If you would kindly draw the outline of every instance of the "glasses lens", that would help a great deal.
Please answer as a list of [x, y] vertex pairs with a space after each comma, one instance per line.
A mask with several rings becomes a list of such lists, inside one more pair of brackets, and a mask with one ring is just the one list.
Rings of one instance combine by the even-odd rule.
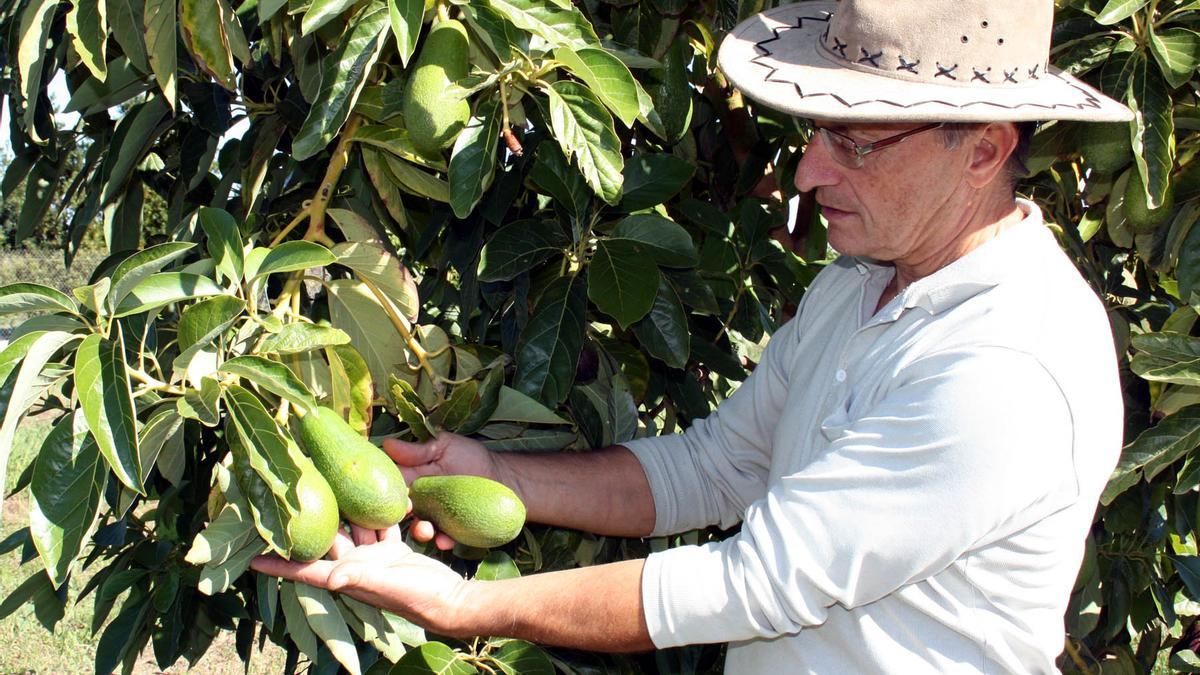
[[861, 167], [862, 161], [857, 148], [853, 141], [839, 135], [824, 127], [819, 127], [818, 132], [826, 142], [834, 159], [840, 164], [849, 168], [856, 168]]

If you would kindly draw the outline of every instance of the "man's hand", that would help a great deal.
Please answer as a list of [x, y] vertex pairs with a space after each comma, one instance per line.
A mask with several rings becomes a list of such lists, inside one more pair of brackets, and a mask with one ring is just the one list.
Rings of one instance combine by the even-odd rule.
[[[409, 485], [420, 476], [437, 475], [475, 475], [503, 482], [500, 468], [490, 452], [479, 441], [443, 431], [433, 439], [423, 443], [414, 443], [393, 439], [385, 439], [383, 449], [397, 464]], [[436, 531], [432, 523], [414, 518], [409, 531], [417, 541], [426, 542], [433, 540], [438, 549], [449, 550], [455, 544], [452, 538]], [[358, 544], [369, 543], [356, 535], [355, 539]]]
[[437, 633], [454, 636], [460, 632], [461, 600], [468, 582], [440, 562], [411, 551], [403, 541], [397, 525], [379, 532], [376, 543], [356, 546], [345, 533], [340, 531], [327, 559], [304, 563], [291, 562], [274, 555], [260, 556], [252, 561], [251, 567], [257, 571], [345, 594], [372, 605], [389, 610]]

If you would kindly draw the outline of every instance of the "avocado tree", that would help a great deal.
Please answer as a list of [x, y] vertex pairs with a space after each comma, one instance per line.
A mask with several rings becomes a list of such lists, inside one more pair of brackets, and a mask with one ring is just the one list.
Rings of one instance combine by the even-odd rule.
[[[803, 197], [795, 210], [797, 238], [784, 236], [791, 175], [808, 136], [804, 124], [743, 101], [714, 66], [723, 33], [765, 4], [668, 0], [246, 0], [20, 0], [0, 8], [0, 59], [15, 156], [1, 185], [7, 195], [27, 176], [23, 207], [59, 229], [68, 262], [89, 230], [102, 228], [111, 254], [79, 289], [20, 284], [0, 288], [0, 311], [28, 316], [0, 354], [0, 477], [12, 470], [31, 498], [27, 524], [0, 546], [28, 563], [28, 579], [0, 603], [0, 619], [28, 602], [49, 630], [70, 602], [95, 602], [96, 671], [128, 670], [147, 648], [161, 667], [202, 658], [219, 630], [236, 630], [239, 654], [250, 660], [256, 640], [284, 645], [291, 669], [397, 672], [709, 671], [720, 667], [719, 645], [624, 658], [545, 649], [499, 636], [461, 642], [426, 634], [398, 617], [332, 594], [247, 571], [250, 558], [264, 551], [308, 557], [301, 420], [326, 409], [361, 437], [425, 439], [443, 429], [475, 436], [495, 451], [579, 451], [684, 428], [736, 388], [827, 256], [822, 223]], [[1180, 664], [1194, 662], [1200, 594], [1196, 525], [1193, 341], [1197, 188], [1194, 77], [1200, 47], [1194, 3], [1164, 0], [1060, 1], [1056, 60], [1136, 108], [1136, 122], [1102, 131], [1058, 123], [1040, 131], [1025, 192], [1043, 204], [1087, 278], [1110, 303], [1121, 350], [1152, 386], [1129, 377], [1132, 442], [1099, 516], [1071, 609], [1064, 668], [1120, 667], [1151, 663], [1166, 648]], [[608, 538], [530, 524], [513, 542], [488, 549], [460, 546], [443, 557], [465, 574], [493, 578], [615, 560], [726, 535], [712, 530], [647, 541]], [[6, 467], [16, 427], [35, 417], [54, 426], [30, 465]], [[149, 192], [167, 203], [167, 236], [146, 236], [143, 205]], [[47, 91], [56, 81], [66, 90], [65, 110], [54, 110]], [[66, 184], [58, 209], [44, 207], [55, 184]], [[90, 579], [77, 593], [66, 582], [80, 573]], [[79, 113], [70, 127], [53, 114]]]

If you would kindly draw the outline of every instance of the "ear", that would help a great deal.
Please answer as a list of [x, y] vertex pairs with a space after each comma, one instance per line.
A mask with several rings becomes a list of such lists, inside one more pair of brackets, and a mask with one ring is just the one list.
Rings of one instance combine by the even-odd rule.
[[1018, 141], [1018, 127], [1012, 122], [994, 122], [984, 125], [981, 135], [975, 136], [970, 159], [966, 174], [967, 183], [978, 189], [985, 187], [1001, 176], [1008, 159], [1015, 149]]

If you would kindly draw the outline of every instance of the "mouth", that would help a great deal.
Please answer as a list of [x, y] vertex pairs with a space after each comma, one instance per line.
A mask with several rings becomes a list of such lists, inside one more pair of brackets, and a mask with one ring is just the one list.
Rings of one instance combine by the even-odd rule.
[[851, 212], [840, 209], [818, 202], [822, 213], [827, 219], [833, 218], [837, 218], [851, 215]]

